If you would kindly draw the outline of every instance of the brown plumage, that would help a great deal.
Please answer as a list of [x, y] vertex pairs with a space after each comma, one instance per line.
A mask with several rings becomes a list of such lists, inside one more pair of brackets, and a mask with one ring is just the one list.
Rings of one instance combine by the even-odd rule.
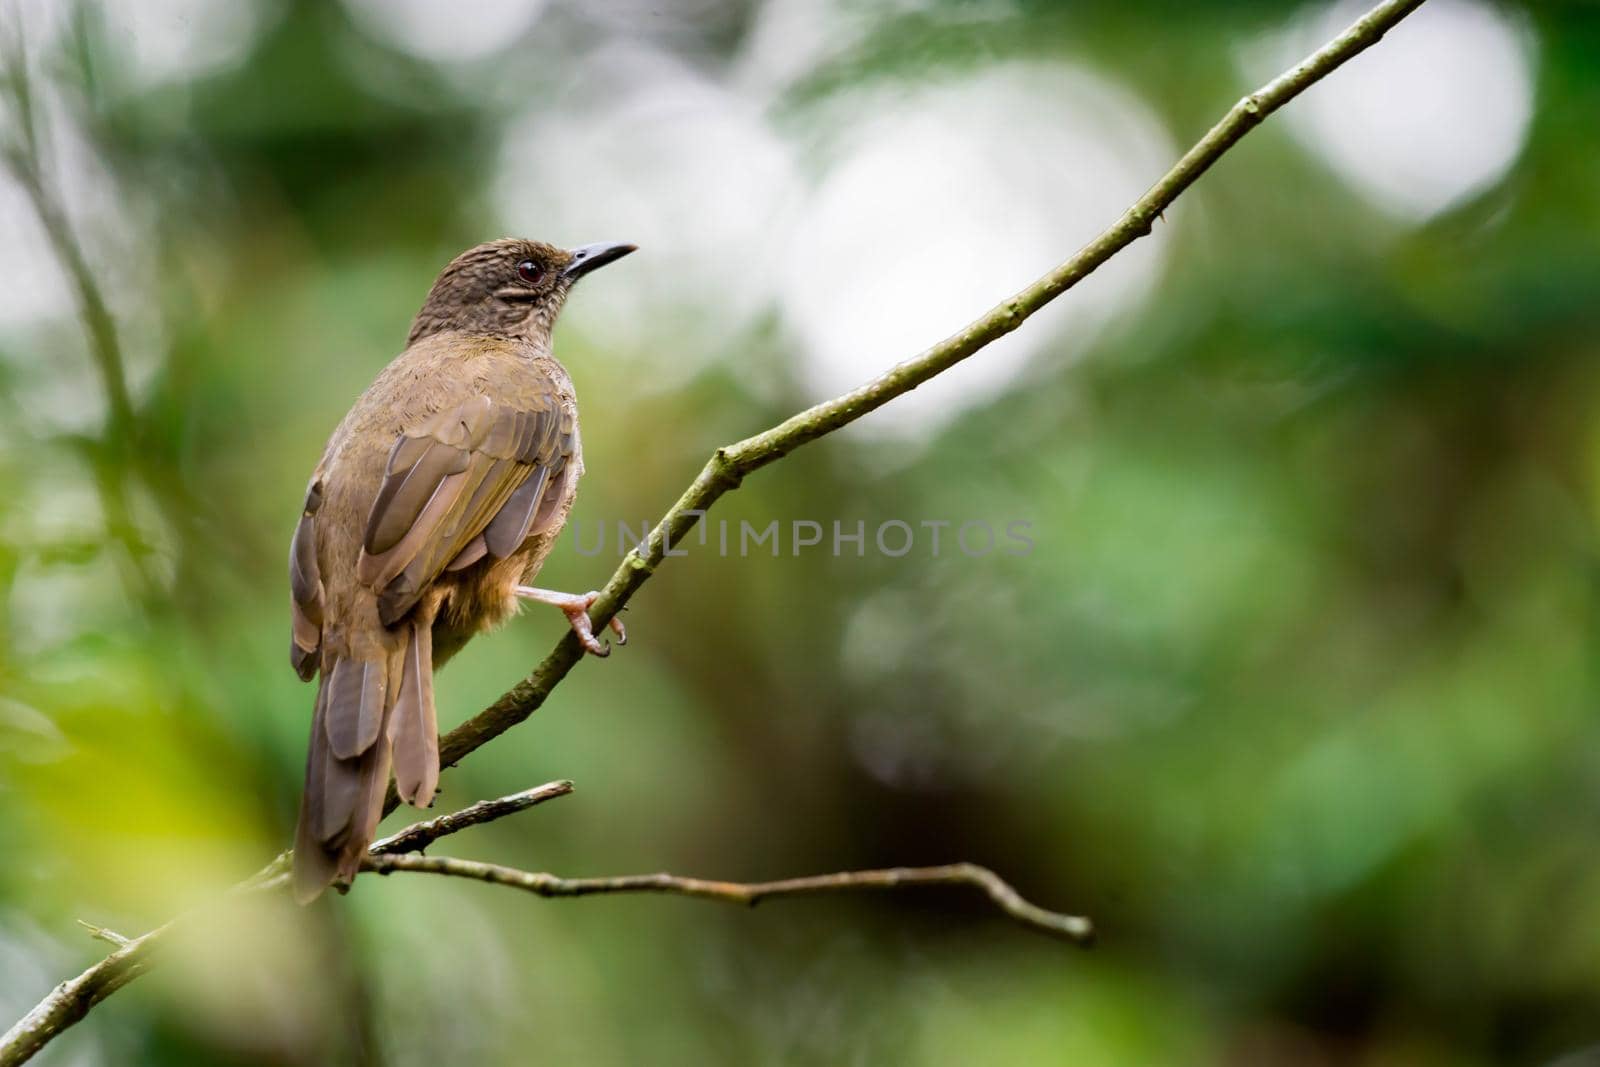
[[590, 651], [604, 652], [588, 630], [587, 598], [527, 589], [564, 525], [583, 469], [575, 398], [569, 375], [551, 353], [550, 331], [573, 283], [585, 273], [632, 251], [632, 245], [594, 245], [570, 251], [527, 240], [506, 239], [475, 247], [454, 259], [439, 276], [413, 324], [406, 350], [381, 373], [335, 430], [312, 477], [290, 551], [292, 610], [291, 663], [304, 680], [319, 675], [294, 859], [296, 896], [307, 902], [331, 883], [352, 881], [376, 830], [392, 765], [401, 799], [422, 807], [430, 803], [440, 775], [432, 674], [473, 636], [506, 620], [522, 595], [560, 605]]

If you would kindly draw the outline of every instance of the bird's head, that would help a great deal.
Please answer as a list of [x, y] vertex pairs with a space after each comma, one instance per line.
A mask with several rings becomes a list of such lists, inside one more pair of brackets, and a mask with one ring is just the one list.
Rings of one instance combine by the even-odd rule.
[[414, 321], [407, 344], [436, 333], [452, 331], [491, 336], [523, 338], [537, 342], [547, 341], [555, 320], [573, 284], [584, 275], [635, 250], [636, 246], [625, 243], [596, 243], [569, 250], [526, 239], [506, 238], [479, 245], [455, 257], [439, 275]]

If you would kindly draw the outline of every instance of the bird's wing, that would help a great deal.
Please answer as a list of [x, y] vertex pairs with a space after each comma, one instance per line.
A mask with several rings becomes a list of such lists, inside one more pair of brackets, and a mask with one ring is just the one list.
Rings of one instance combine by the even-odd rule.
[[302, 680], [310, 680], [319, 668], [319, 654], [324, 611], [324, 590], [317, 556], [316, 517], [322, 503], [322, 484], [319, 470], [310, 483], [291, 545], [289, 565], [292, 603], [291, 663]]
[[395, 625], [415, 604], [427, 586], [445, 570], [466, 567], [487, 555], [503, 559], [515, 552], [526, 539], [547, 489], [558, 484], [576, 446], [575, 420], [552, 388], [509, 403], [479, 395], [402, 433], [394, 446], [367, 523], [356, 577], [379, 593], [380, 617], [385, 625]]

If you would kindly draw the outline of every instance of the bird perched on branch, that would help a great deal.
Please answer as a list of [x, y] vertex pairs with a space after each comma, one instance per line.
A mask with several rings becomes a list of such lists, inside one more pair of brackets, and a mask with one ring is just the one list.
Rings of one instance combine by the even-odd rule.
[[[502, 239], [467, 250], [445, 266], [412, 324], [407, 347], [361, 396], [334, 432], [311, 479], [290, 551], [292, 610], [291, 663], [304, 681], [320, 674], [294, 856], [295, 896], [307, 902], [333, 882], [349, 883], [357, 872], [381, 817], [392, 762], [399, 797], [419, 807], [432, 802], [440, 760], [431, 675], [474, 635], [502, 623], [524, 598], [558, 606], [589, 653], [610, 652], [593, 634], [588, 612], [597, 594], [562, 594], [530, 585], [566, 521], [583, 468], [575, 396], [568, 373], [551, 353], [551, 328], [576, 280], [635, 250], [631, 244], [595, 244], [569, 251], [531, 240]], [[627, 639], [620, 623], [612, 620], [620, 644]]]

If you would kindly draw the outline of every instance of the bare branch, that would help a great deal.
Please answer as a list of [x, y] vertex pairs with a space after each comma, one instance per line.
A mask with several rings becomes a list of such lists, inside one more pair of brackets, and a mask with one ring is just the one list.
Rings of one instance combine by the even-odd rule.
[[966, 886], [980, 889], [1006, 916], [1031, 929], [1081, 945], [1093, 940], [1093, 925], [1088, 918], [1049, 911], [1029, 902], [990, 869], [969, 863], [917, 868], [905, 867], [847, 872], [756, 883], [740, 883], [675, 876], [667, 873], [575, 879], [450, 857], [407, 855], [370, 855], [362, 869], [385, 875], [401, 870], [459, 877], [515, 888], [546, 898], [625, 893], [663, 893], [751, 906], [771, 898], [940, 886]]
[[571, 781], [559, 780], [496, 799], [477, 802], [458, 811], [417, 823], [373, 844], [369, 850], [374, 854], [396, 854], [421, 852], [438, 839], [475, 825], [490, 822], [571, 793], [574, 787]]
[[9, 1067], [26, 1062], [59, 1033], [81, 1020], [95, 1005], [143, 973], [150, 967], [150, 955], [160, 939], [174, 924], [170, 923], [128, 943], [78, 976], [59, 985], [42, 1001], [0, 1038], [0, 1067]]
[[[1153, 222], [1196, 180], [1251, 129], [1318, 80], [1381, 39], [1387, 31], [1422, 4], [1423, 0], [1384, 0], [1315, 54], [1243, 99], [1111, 226], [1052, 272], [1000, 304], [962, 330], [853, 391], [814, 406], [761, 433], [715, 451], [698, 476], [656, 526], [645, 543], [629, 552], [589, 612], [597, 633], [625, 605], [665, 559], [667, 546], [685, 544], [685, 535], [720, 497], [739, 486], [745, 477], [802, 446], [843, 427], [946, 370], [1020, 326], [1032, 314], [1078, 283], [1128, 244], [1150, 233]], [[476, 749], [530, 716], [585, 654], [576, 637], [569, 633], [531, 674], [483, 711], [440, 739], [441, 760], [451, 767]], [[386, 811], [399, 802], [391, 789]]]
[[[62, 983], [0, 1038], [0, 1067], [9, 1067], [26, 1062], [55, 1036], [82, 1019], [92, 1007], [149, 969], [152, 953], [186, 917], [182, 916], [133, 940], [79, 919], [92, 936], [119, 945], [118, 950], [67, 982]], [[556, 781], [511, 795], [470, 805], [459, 811], [414, 824], [372, 846], [390, 858], [399, 853], [422, 848], [450, 834], [521, 811], [573, 791], [571, 781]], [[287, 887], [291, 854], [287, 850], [251, 877], [232, 888], [231, 894], [273, 891]]]
[[148, 547], [135, 522], [125, 481], [127, 458], [135, 455], [136, 420], [117, 326], [73, 226], [65, 204], [50, 179], [36, 91], [32, 84], [20, 20], [0, 44], [0, 94], [12, 112], [19, 136], [0, 146], [0, 160], [23, 190], [72, 289], [92, 359], [98, 370], [107, 403], [107, 416], [94, 458], [96, 480], [109, 533], [123, 551], [123, 562], [131, 588], [149, 604], [158, 586], [147, 564]]
[[124, 444], [132, 432], [133, 408], [123, 364], [123, 357], [115, 323], [61, 201], [53, 193], [46, 172], [45, 148], [20, 27], [14, 40], [7, 43], [0, 61], [0, 81], [22, 137], [5, 148], [4, 158], [17, 183], [22, 186], [74, 290], [91, 353], [100, 371], [109, 406], [107, 434], [115, 444]]
[[[642, 545], [628, 554], [589, 612], [596, 627], [603, 627], [631, 598], [666, 557], [666, 546], [679, 543], [713, 504], [749, 474], [850, 423], [972, 355], [1021, 325], [1029, 316], [1082, 280], [1124, 247], [1150, 232], [1153, 223], [1185, 190], [1265, 117], [1368, 47], [1418, 7], [1424, 0], [1384, 0], [1322, 49], [1242, 100], [1114, 223], [1063, 264], [955, 334], [855, 390], [801, 412], [781, 424], [716, 452]], [[58, 1033], [82, 1018], [92, 1005], [143, 971], [146, 948], [160, 929], [134, 941], [51, 994], [0, 1040], [0, 1067], [22, 1063]], [[536, 711], [584, 654], [576, 638], [569, 633], [535, 671], [481, 713], [440, 739], [441, 762], [449, 767]], [[282, 854], [248, 883], [255, 888], [282, 883], [285, 858]], [[391, 789], [385, 808], [391, 811], [398, 801]]]
[[77, 923], [81, 926], [95, 939], [104, 941], [118, 947], [125, 947], [131, 943], [131, 939], [108, 928], [98, 926], [78, 918]]

